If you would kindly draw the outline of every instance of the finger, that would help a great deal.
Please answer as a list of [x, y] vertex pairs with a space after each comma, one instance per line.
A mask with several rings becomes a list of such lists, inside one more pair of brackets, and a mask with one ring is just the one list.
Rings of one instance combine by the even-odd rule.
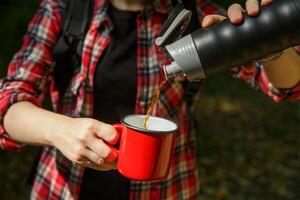
[[260, 10], [260, 6], [258, 0], [247, 0], [245, 5], [246, 7], [246, 8], [248, 15], [253, 16], [254, 16], [258, 15]]
[[110, 125], [105, 123], [99, 122], [96, 125], [96, 130], [95, 134], [102, 139], [112, 144], [116, 144], [119, 138], [119, 134], [117, 134], [116, 130]]
[[115, 170], [117, 169], [117, 165], [116, 163], [112, 164], [109, 164], [104, 162], [103, 164], [99, 165], [91, 163], [87, 163], [87, 164], [83, 166], [87, 167], [100, 171], [106, 171]]
[[262, 0], [261, 3], [262, 6], [264, 6], [272, 4], [273, 1], [271, 0]]
[[235, 24], [239, 24], [242, 23], [243, 19], [243, 9], [241, 5], [239, 4], [232, 4], [228, 9], [227, 14], [231, 22], [231, 23]]
[[111, 151], [107, 157], [105, 157], [105, 162], [110, 163], [112, 163], [116, 161], [118, 156], [118, 155], [117, 151], [113, 148], [112, 147]]
[[[104, 162], [104, 158], [101, 157], [94, 152], [89, 149], [87, 149], [87, 152], [86, 150], [85, 155], [88, 161], [90, 161], [92, 163], [99, 165], [102, 165]], [[85, 162], [83, 162], [88, 164], [90, 162]]]
[[109, 163], [105, 161], [101, 161], [98, 163], [93, 162], [95, 161], [88, 160], [91, 158], [87, 158], [86, 156], [86, 158], [80, 161], [74, 162], [76, 161], [72, 161], [73, 164], [78, 165], [85, 167], [87, 167], [101, 171], [106, 171], [113, 170], [117, 169], [117, 164], [116, 162], [110, 163]]
[[206, 16], [205, 16], [202, 22], [202, 27], [206, 28], [213, 25], [218, 23], [224, 20], [225, 19], [227, 18], [225, 16], [217, 15], [208, 15]]
[[105, 162], [100, 166], [107, 169], [117, 169], [117, 163], [116, 162], [112, 163]]
[[101, 166], [93, 164], [86, 164], [88, 165], [84, 165], [82, 166], [87, 167], [95, 170], [102, 171], [109, 171], [114, 169], [106, 168], [105, 168]]
[[99, 157], [103, 158], [103, 159], [109, 156], [110, 155], [112, 150], [111, 149], [102, 139], [96, 138], [92, 140], [89, 140], [87, 146], [87, 147]]

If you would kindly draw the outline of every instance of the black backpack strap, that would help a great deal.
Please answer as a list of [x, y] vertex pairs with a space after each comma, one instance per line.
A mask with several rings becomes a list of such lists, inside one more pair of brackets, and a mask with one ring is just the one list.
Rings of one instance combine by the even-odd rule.
[[[55, 63], [53, 74], [55, 79], [55, 83], [61, 95], [64, 93], [67, 86], [75, 70], [80, 64], [81, 61], [80, 56], [82, 52], [83, 40], [91, 20], [93, 7], [93, 0], [69, 0], [63, 17], [61, 34], [52, 52]], [[41, 154], [41, 147], [32, 165], [29, 176], [27, 178], [27, 184], [32, 185], [33, 183], [37, 168], [39, 159]]]
[[196, 5], [195, 0], [172, 0], [172, 4], [174, 8], [178, 3], [181, 3], [185, 9], [190, 10], [192, 12], [192, 16], [190, 20], [189, 24], [183, 34], [183, 35], [187, 35], [187, 34], [191, 33], [199, 28], [198, 12], [197, 9]]
[[[190, 20], [189, 24], [186, 29], [183, 35], [186, 35], [191, 33], [199, 29], [200, 28], [200, 24], [198, 16], [197, 6], [195, 0], [183, 0], [182, 2], [184, 6], [186, 9], [191, 11], [192, 12], [192, 16]], [[186, 92], [187, 106], [191, 109], [196, 95], [199, 90], [200, 84], [202, 83], [198, 82], [188, 81], [187, 83]]]
[[90, 23], [93, 12], [93, 0], [70, 0], [69, 5], [67, 12], [66, 20], [64, 24], [63, 30], [68, 43], [69, 43], [71, 47], [78, 47], [73, 49], [74, 51], [76, 48], [76, 53], [79, 55], [83, 54], [82, 53], [82, 43], [85, 35], [88, 29], [88, 27]]
[[[201, 82], [195, 82], [186, 80], [184, 84], [185, 84], [185, 92], [184, 96], [187, 108], [187, 113], [191, 120], [189, 120], [189, 128], [192, 126], [197, 126], [197, 124], [194, 115], [193, 109], [193, 105], [197, 96]], [[192, 11], [192, 15], [189, 23], [182, 35], [183, 36], [191, 33], [200, 28], [199, 20], [198, 17], [198, 13], [195, 0], [182, 0], [184, 1], [178, 0], [172, 0], [173, 7], [177, 5], [179, 3], [181, 3], [185, 9]], [[192, 144], [193, 144], [190, 131], [188, 131], [187, 135], [188, 145], [188, 149], [191, 150], [193, 149]]]
[[61, 34], [53, 50], [53, 56], [55, 63], [54, 72], [55, 83], [61, 95], [63, 95], [73, 75], [75, 70], [79, 68], [81, 61], [81, 57], [84, 39], [86, 33], [89, 27], [90, 23], [93, 13], [93, 0], [69, 0], [63, 17]]
[[[178, 3], [182, 4], [184, 8], [191, 11], [192, 12], [192, 16], [188, 25], [186, 29], [183, 34], [183, 36], [191, 33], [196, 30], [200, 28], [199, 20], [198, 17], [198, 13], [196, 4], [195, 0], [172, 0], [172, 4], [174, 8]], [[201, 83], [197, 82], [189, 81], [186, 82], [186, 87], [185, 96], [188, 108], [192, 108], [193, 102], [194, 102], [194, 98], [198, 91]]]

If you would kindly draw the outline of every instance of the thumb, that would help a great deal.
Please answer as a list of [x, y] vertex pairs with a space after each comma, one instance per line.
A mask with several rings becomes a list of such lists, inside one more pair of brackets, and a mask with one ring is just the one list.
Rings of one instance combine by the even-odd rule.
[[209, 15], [205, 16], [202, 22], [202, 27], [205, 28], [209, 27], [218, 23], [224, 20], [225, 18], [226, 20], [226, 17], [221, 15]]

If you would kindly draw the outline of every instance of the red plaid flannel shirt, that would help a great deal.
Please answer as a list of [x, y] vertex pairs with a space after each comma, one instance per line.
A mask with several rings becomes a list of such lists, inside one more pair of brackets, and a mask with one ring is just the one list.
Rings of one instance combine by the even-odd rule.
[[[58, 38], [61, 28], [62, 15], [66, 6], [67, 0], [42, 0], [40, 7], [30, 23], [21, 48], [10, 63], [7, 76], [0, 83], [0, 145], [3, 149], [12, 150], [20, 148], [22, 145], [10, 139], [3, 126], [3, 117], [10, 106], [19, 101], [29, 101], [39, 106], [43, 103], [45, 94], [50, 91], [54, 111], [74, 117], [93, 117], [93, 82], [95, 67], [103, 52], [110, 40], [111, 25], [107, 15], [107, 0], [95, 0], [94, 13], [91, 25], [85, 38], [81, 67], [74, 75], [63, 97], [60, 97], [52, 76], [53, 67], [52, 50]], [[192, 120], [188, 114], [184, 96], [186, 84], [181, 80], [173, 80], [161, 91], [161, 97], [152, 114], [177, 121], [179, 125], [174, 154], [172, 159], [170, 173], [167, 179], [161, 182], [151, 183], [132, 181], [130, 189], [130, 199], [196, 199], [199, 192], [199, 184], [195, 150], [195, 130], [190, 121]], [[136, 107], [135, 112], [144, 114], [149, 104], [153, 91], [157, 89], [162, 78], [159, 67], [169, 62], [166, 57], [154, 44], [154, 38], [158, 35], [167, 16], [171, 4], [169, 0], [154, 0], [154, 7], [146, 7], [137, 18], [137, 29], [138, 59], [137, 63], [138, 77]], [[32, 189], [31, 199], [77, 199], [79, 192], [84, 168], [73, 164], [67, 159], [54, 147], [43, 147]], [[293, 100], [300, 97], [300, 85], [290, 90], [278, 91], [274, 92], [259, 66], [255, 72], [249, 73], [242, 71], [238, 72], [236, 76], [245, 79], [254, 86], [258, 86], [277, 101], [288, 98]], [[196, 0], [200, 22], [204, 15], [222, 12], [217, 6], [209, 1], [201, 0]]]

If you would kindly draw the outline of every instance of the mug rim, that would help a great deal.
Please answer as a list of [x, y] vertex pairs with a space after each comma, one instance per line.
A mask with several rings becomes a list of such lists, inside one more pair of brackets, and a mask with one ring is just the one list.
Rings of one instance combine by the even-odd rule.
[[165, 118], [154, 116], [149, 116], [152, 118], [160, 119], [165, 120], [169, 122], [174, 124], [175, 126], [175, 128], [171, 130], [162, 131], [154, 130], [149, 130], [132, 125], [124, 121], [128, 117], [137, 116], [141, 116], [145, 117], [147, 115], [143, 114], [130, 114], [132, 115], [127, 115], [121, 118], [121, 123], [125, 126], [129, 128], [143, 133], [152, 134], [175, 134], [178, 129], [178, 125], [175, 122]]

